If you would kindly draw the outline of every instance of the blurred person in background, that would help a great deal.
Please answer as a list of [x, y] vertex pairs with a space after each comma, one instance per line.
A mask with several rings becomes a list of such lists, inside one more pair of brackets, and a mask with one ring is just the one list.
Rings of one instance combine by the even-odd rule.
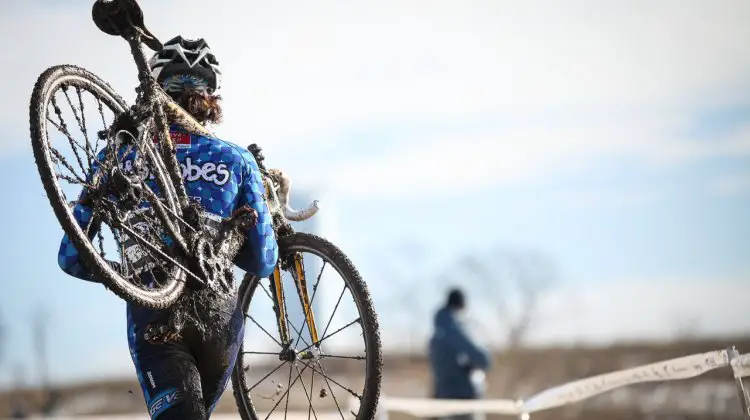
[[[453, 288], [449, 291], [445, 305], [438, 310], [434, 317], [434, 331], [429, 343], [429, 360], [433, 375], [433, 398], [440, 399], [475, 399], [482, 398], [484, 394], [484, 373], [492, 367], [489, 354], [474, 342], [467, 332], [465, 327], [466, 299], [463, 291], [457, 288]], [[469, 420], [484, 417], [471, 414], [443, 417], [452, 420]]]

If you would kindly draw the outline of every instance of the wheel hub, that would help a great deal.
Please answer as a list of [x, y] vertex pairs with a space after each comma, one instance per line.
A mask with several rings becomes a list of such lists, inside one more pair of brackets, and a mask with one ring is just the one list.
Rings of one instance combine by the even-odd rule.
[[279, 359], [282, 361], [289, 362], [293, 362], [297, 360], [297, 354], [296, 350], [291, 347], [291, 345], [288, 345], [287, 347], [282, 350], [279, 354]]

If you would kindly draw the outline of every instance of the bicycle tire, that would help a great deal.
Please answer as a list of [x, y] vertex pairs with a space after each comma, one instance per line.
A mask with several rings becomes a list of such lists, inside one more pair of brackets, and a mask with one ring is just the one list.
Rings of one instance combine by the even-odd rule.
[[[361, 319], [364, 333], [366, 361], [365, 384], [357, 420], [373, 420], [378, 402], [382, 377], [382, 357], [379, 324], [369, 291], [356, 268], [347, 256], [336, 246], [324, 238], [311, 234], [297, 232], [285, 236], [279, 239], [279, 249], [280, 259], [293, 252], [310, 252], [324, 258], [342, 277], [352, 293]], [[243, 366], [243, 343], [241, 343], [232, 375], [233, 394], [242, 420], [259, 420], [251, 399], [247, 392], [248, 388]], [[242, 305], [243, 313], [247, 313], [251, 299], [260, 280], [256, 276], [248, 274], [244, 278], [238, 292], [238, 304]]]
[[83, 68], [71, 65], [57, 65], [49, 68], [38, 77], [31, 96], [30, 105], [30, 129], [33, 153], [43, 186], [57, 219], [76, 247], [82, 260], [93, 276], [119, 297], [136, 305], [152, 309], [163, 309], [169, 307], [178, 299], [185, 287], [185, 281], [170, 277], [169, 282], [163, 288], [146, 290], [135, 285], [115, 272], [97, 252], [74, 218], [57, 183], [46, 135], [45, 111], [51, 95], [65, 82], [96, 90], [100, 99], [117, 115], [127, 110], [127, 105], [111, 86], [93, 73]]

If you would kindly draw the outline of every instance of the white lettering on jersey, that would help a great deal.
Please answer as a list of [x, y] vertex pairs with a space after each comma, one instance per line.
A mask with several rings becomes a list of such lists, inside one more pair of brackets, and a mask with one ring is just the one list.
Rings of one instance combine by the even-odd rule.
[[[187, 157], [184, 163], [180, 164], [183, 179], [192, 182], [202, 179], [218, 186], [224, 185], [230, 180], [231, 176], [228, 166], [224, 163], [206, 162], [201, 165], [194, 164], [191, 158]], [[144, 165], [136, 168], [142, 180], [148, 178], [153, 179], [155, 178]], [[121, 163], [121, 168], [127, 172], [131, 172], [135, 169], [132, 160], [128, 159]]]

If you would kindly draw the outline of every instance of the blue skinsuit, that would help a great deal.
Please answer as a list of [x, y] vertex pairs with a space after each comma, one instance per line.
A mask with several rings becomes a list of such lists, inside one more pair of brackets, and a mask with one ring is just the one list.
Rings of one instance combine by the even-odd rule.
[[[146, 325], [165, 317], [162, 311], [154, 311], [127, 303], [127, 320], [128, 338], [131, 354], [151, 417], [162, 420], [177, 419], [208, 418], [225, 388], [235, 361], [244, 326], [244, 317], [234, 295], [227, 305], [233, 313], [225, 324], [215, 327], [227, 332], [227, 336], [217, 342], [209, 343], [187, 338], [178, 342], [155, 344], [146, 341], [143, 336]], [[179, 127], [171, 126], [170, 133], [177, 148], [176, 157], [181, 166], [187, 194], [200, 202], [206, 212], [222, 218], [229, 218], [234, 210], [246, 204], [258, 213], [258, 223], [247, 231], [247, 240], [233, 262], [241, 269], [265, 278], [272, 273], [278, 257], [278, 250], [270, 215], [263, 195], [265, 191], [257, 164], [252, 154], [236, 145], [214, 138], [188, 133]], [[66, 234], [62, 240], [58, 256], [59, 266], [68, 274], [87, 281], [95, 281], [83, 265], [75, 247]], [[80, 226], [86, 226], [92, 219], [91, 210], [78, 202], [72, 212]], [[121, 159], [121, 165], [128, 169], [135, 157], [135, 151]], [[152, 178], [146, 182], [154, 191], [159, 190]], [[99, 153], [99, 160], [104, 160], [104, 150]], [[91, 173], [95, 172], [97, 164], [93, 163]]]

